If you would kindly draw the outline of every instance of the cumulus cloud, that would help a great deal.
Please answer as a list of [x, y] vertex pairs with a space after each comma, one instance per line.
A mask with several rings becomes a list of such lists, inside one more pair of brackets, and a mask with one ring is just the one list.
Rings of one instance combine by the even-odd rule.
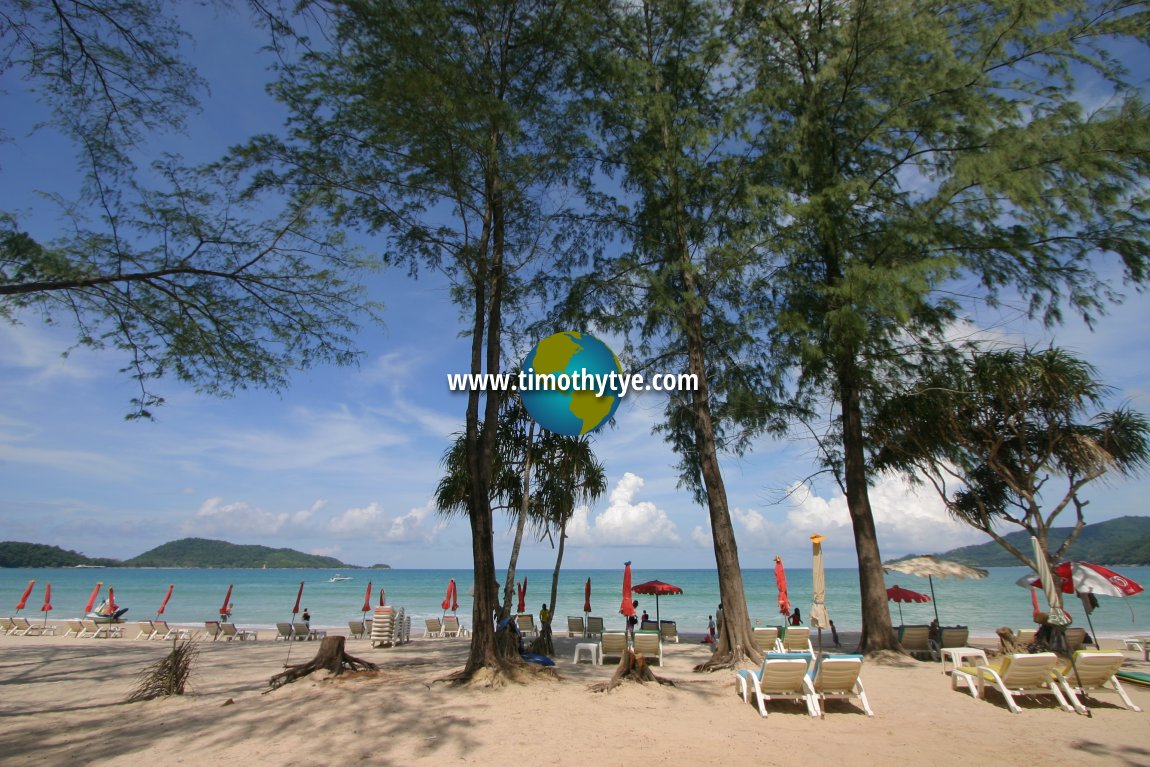
[[406, 514], [393, 520], [384, 537], [388, 542], [431, 542], [447, 525], [447, 521], [443, 518], [438, 516], [433, 500], [429, 500], [422, 506], [413, 508]]
[[[985, 537], [968, 526], [951, 518], [932, 488], [913, 486], [901, 476], [885, 475], [870, 489], [869, 495], [880, 546], [885, 558], [910, 553], [933, 553], [968, 544], [983, 542]], [[844, 551], [853, 551], [853, 533], [845, 496], [838, 491], [825, 498], [799, 488], [792, 488], [787, 510], [776, 519], [756, 510], [734, 509], [733, 516], [741, 530], [740, 539], [749, 541], [756, 546], [771, 546], [775, 551], [793, 550], [809, 544], [809, 535], [817, 531], [829, 537], [828, 546]]]
[[308, 509], [291, 512], [271, 512], [243, 501], [225, 502], [221, 497], [213, 497], [203, 502], [191, 518], [182, 525], [182, 531], [196, 535], [215, 534], [250, 534], [273, 535], [284, 532], [291, 528], [306, 525], [316, 509], [322, 507], [322, 500]]
[[675, 525], [669, 518], [666, 512], [649, 501], [635, 501], [645, 483], [642, 478], [627, 471], [610, 493], [608, 507], [592, 519], [589, 507], [584, 506], [577, 508], [567, 529], [571, 545], [662, 545], [680, 542], [680, 538]]
[[380, 532], [387, 523], [387, 518], [379, 502], [372, 502], [367, 507], [350, 508], [335, 516], [328, 524], [328, 531], [335, 535], [350, 537], [363, 537], [376, 538], [380, 536]]

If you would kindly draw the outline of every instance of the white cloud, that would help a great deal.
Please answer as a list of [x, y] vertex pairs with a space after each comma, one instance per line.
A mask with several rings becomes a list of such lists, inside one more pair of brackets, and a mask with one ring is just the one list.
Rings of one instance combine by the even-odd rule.
[[[985, 542], [984, 535], [950, 517], [932, 488], [913, 486], [901, 476], [883, 475], [868, 491], [879, 542], [884, 559], [908, 553], [934, 553], [969, 544]], [[733, 516], [742, 530], [739, 537], [758, 547], [770, 546], [774, 553], [809, 551], [809, 535], [818, 532], [829, 537], [823, 548], [853, 551], [854, 537], [845, 496], [837, 491], [829, 498], [820, 497], [799, 487], [789, 497], [789, 508], [783, 519], [776, 521], [755, 510], [734, 509]]]
[[332, 533], [340, 536], [378, 538], [387, 521], [386, 516], [379, 502], [372, 502], [368, 506], [359, 508], [349, 508], [332, 519], [328, 525], [328, 530]]
[[666, 512], [649, 501], [634, 501], [645, 483], [642, 478], [627, 471], [610, 494], [608, 508], [592, 519], [589, 508], [585, 506], [577, 508], [567, 528], [571, 545], [660, 545], [678, 543], [680, 539], [675, 525], [669, 518]]
[[429, 499], [423, 506], [412, 508], [407, 514], [393, 520], [384, 538], [390, 542], [432, 542], [437, 535], [447, 527], [447, 520], [439, 516], [433, 500]]
[[307, 524], [317, 506], [294, 512], [271, 512], [242, 501], [226, 503], [219, 497], [213, 497], [203, 502], [190, 520], [184, 522], [181, 529], [186, 533], [197, 535], [224, 534], [247, 534], [270, 535], [278, 534], [290, 528], [298, 528]]

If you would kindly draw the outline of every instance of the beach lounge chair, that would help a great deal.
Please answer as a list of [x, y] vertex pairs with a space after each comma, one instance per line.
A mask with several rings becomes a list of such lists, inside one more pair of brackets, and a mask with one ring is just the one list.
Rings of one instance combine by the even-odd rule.
[[438, 638], [443, 637], [443, 628], [441, 620], [437, 618], [430, 617], [425, 619], [425, 629], [424, 638]]
[[1150, 635], [1143, 637], [1128, 637], [1123, 639], [1124, 645], [1126, 650], [1130, 650], [1141, 653], [1144, 661], [1150, 662]]
[[626, 652], [628, 643], [626, 632], [601, 632], [600, 644], [599, 659], [601, 665], [607, 657], [612, 657], [621, 659]]
[[538, 632], [534, 620], [533, 614], [518, 614], [515, 617], [517, 627], [521, 635], [525, 637], [533, 636], [537, 636]]
[[641, 621], [640, 630], [649, 631], [658, 631], [658, 622], [650, 620]]
[[457, 616], [452, 615], [443, 617], [443, 633], [445, 637], [467, 637], [467, 632], [462, 626]]
[[807, 652], [813, 655], [814, 651], [810, 641], [810, 631], [809, 627], [801, 626], [788, 626], [780, 639], [779, 646], [780, 651], [789, 653], [798, 652]]
[[175, 638], [183, 639], [190, 638], [193, 633], [191, 630], [171, 626], [165, 621], [152, 620], [152, 624], [156, 630], [155, 634], [150, 638], [154, 639], [165, 640]]
[[644, 655], [649, 664], [657, 659], [661, 668], [663, 664], [662, 653], [662, 644], [661, 637], [658, 631], [640, 630], [634, 633], [632, 644], [633, 649], [635, 653]]
[[577, 636], [582, 637], [587, 634], [583, 616], [567, 616], [567, 628], [569, 637], [573, 637]]
[[296, 622], [292, 624], [294, 638], [301, 641], [308, 640], [321, 639], [326, 636], [326, 631], [322, 631], [313, 629], [306, 622]]
[[77, 619], [71, 619], [64, 622], [66, 624], [67, 630], [63, 636], [66, 637], [74, 636], [78, 638], [84, 633], [84, 629], [82, 621]]
[[806, 677], [807, 688], [812, 697], [812, 702], [816, 711], [825, 715], [826, 700], [849, 700], [856, 697], [867, 716], [875, 716], [870, 706], [860, 675], [863, 663], [862, 655], [835, 655], [823, 657], [817, 665], [817, 669]]
[[9, 633], [16, 636], [32, 636], [37, 634], [40, 627], [31, 623], [27, 618], [20, 616], [11, 618], [12, 627]]
[[659, 630], [661, 638], [665, 641], [679, 643], [679, 636], [677, 630], [677, 622], [664, 620], [660, 622]]
[[755, 645], [758, 649], [764, 653], [768, 653], [776, 651], [779, 637], [779, 631], [778, 627], [756, 627], [753, 629]]
[[807, 676], [812, 656], [805, 653], [772, 653], [768, 652], [759, 670], [745, 669], [739, 671], [736, 678], [737, 689], [744, 701], [754, 700], [762, 717], [767, 717], [766, 701], [775, 699], [803, 701], [810, 716], [817, 716], [818, 712], [807, 686]]
[[219, 621], [205, 621], [205, 632], [213, 641], [217, 641], [222, 635], [221, 625]]
[[958, 648], [965, 647], [969, 639], [969, 627], [957, 626], [959, 627], [942, 627], [940, 630], [940, 635], [938, 640], [930, 640], [931, 648], [937, 658], [943, 648]]
[[134, 639], [138, 640], [140, 639], [149, 640], [156, 634], [156, 627], [154, 626], [152, 621], [138, 621], [137, 624], [138, 632]]
[[929, 635], [929, 625], [905, 625], [897, 627], [899, 641], [903, 650], [915, 657], [936, 658], [936, 652], [931, 646]]
[[1070, 627], [1065, 630], [1065, 635], [1069, 651], [1074, 652], [1083, 648], [1085, 643], [1086, 632], [1084, 628], [1076, 627]]
[[6, 635], [10, 633], [14, 630], [14, 624], [12, 618], [8, 617], [0, 618], [0, 635]]
[[1098, 692], [1114, 693], [1118, 695], [1127, 709], [1141, 711], [1130, 699], [1116, 675], [1126, 659], [1120, 652], [1105, 652], [1086, 650], [1079, 650], [1074, 655], [1074, 663], [1064, 660], [1055, 670], [1056, 676], [1072, 706], [1081, 714], [1086, 714], [1087, 710], [1078, 696], [1093, 696]]
[[94, 620], [88, 619], [81, 619], [82, 630], [78, 637], [81, 638], [95, 638], [99, 632], [99, 625]]
[[84, 620], [86, 635], [90, 638], [118, 638], [122, 637], [122, 628], [121, 624], [106, 622], [100, 622], [93, 620]]
[[276, 625], [277, 629], [277, 633], [273, 640], [274, 641], [280, 640], [289, 641], [293, 639], [293, 625], [289, 622], [277, 622]]
[[604, 630], [604, 623], [602, 617], [590, 616], [587, 619], [587, 627], [586, 631], [588, 637], [592, 637], [597, 636], [602, 637]]
[[231, 641], [236, 638], [241, 641], [252, 640], [258, 640], [258, 632], [252, 630], [240, 629], [234, 624], [230, 623], [221, 623], [219, 626], [220, 631], [219, 635], [227, 641]]
[[1059, 688], [1055, 672], [1060, 659], [1053, 653], [1015, 653], [1006, 655], [991, 664], [975, 667], [960, 667], [951, 674], [952, 689], [959, 689], [960, 683], [965, 685], [972, 695], [985, 700], [987, 687], [994, 687], [1002, 694], [1010, 711], [1021, 714], [1021, 709], [1015, 701], [1015, 697], [1025, 695], [1034, 696], [1051, 694], [1065, 711], [1073, 711]]
[[349, 638], [356, 639], [363, 639], [365, 636], [366, 628], [363, 620], [356, 621], [348, 621], [349, 634]]

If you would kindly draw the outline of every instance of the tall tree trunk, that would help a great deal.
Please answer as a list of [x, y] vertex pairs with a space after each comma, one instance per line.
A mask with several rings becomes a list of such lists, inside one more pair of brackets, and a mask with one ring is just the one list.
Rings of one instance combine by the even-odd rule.
[[508, 566], [503, 591], [503, 600], [500, 618], [507, 618], [511, 613], [511, 603], [516, 575], [517, 561], [526, 525], [531, 494], [530, 485], [532, 466], [532, 454], [535, 423], [532, 419], [528, 427], [527, 443], [524, 459], [522, 496], [517, 520], [516, 531]]
[[848, 509], [852, 525], [858, 562], [862, 623], [859, 651], [865, 653], [901, 649], [890, 621], [881, 557], [873, 515], [869, 500], [861, 409], [861, 401], [856, 363], [853, 358], [847, 358], [838, 368], [839, 390], [842, 404], [844, 469]]

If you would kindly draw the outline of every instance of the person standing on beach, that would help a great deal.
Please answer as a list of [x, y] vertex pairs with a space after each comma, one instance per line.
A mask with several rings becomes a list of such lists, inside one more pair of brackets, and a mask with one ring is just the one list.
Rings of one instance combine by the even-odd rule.
[[708, 616], [708, 635], [705, 641], [710, 644], [714, 644], [716, 637], [716, 625], [713, 616]]
[[721, 601], [717, 607], [715, 615], [716, 617], [715, 621], [717, 629], [716, 637], [722, 632], [723, 626], [723, 607]]
[[802, 622], [799, 608], [795, 606], [793, 613], [790, 617], [789, 623], [793, 626], [798, 626], [802, 625]]
[[305, 607], [302, 613], [301, 618], [305, 624], [310, 625], [310, 620], [311, 616], [307, 608]]
[[550, 612], [545, 603], [541, 606], [540, 615], [540, 619], [541, 623], [546, 624], [550, 623]]
[[837, 648], [841, 647], [841, 643], [835, 625], [832, 619], [829, 623], [833, 645]]

